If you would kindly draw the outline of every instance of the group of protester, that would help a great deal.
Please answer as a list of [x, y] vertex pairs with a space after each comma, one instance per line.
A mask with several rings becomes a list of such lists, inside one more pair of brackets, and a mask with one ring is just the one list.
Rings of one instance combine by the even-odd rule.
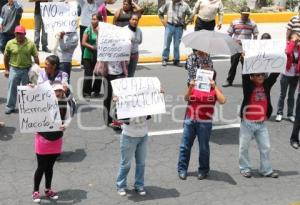
[[[139, 56], [139, 50], [138, 45], [142, 43], [142, 32], [137, 26], [143, 10], [135, 3], [130, 0], [124, 0], [122, 8], [115, 13], [113, 23], [118, 26], [127, 27], [131, 35], [131, 53], [129, 61], [119, 61], [105, 62], [97, 61], [97, 42], [98, 34], [101, 30], [100, 21], [107, 22], [107, 12], [104, 6], [111, 1], [85, 0], [78, 0], [81, 11], [80, 28], [80, 41], [82, 48], [82, 62], [85, 77], [82, 92], [84, 97], [99, 96], [101, 91], [102, 78], [105, 78], [106, 97], [104, 101], [106, 112], [104, 117], [106, 125], [114, 127], [122, 126], [122, 133], [120, 139], [121, 160], [116, 183], [118, 193], [122, 196], [126, 196], [127, 178], [132, 160], [135, 156], [136, 162], [135, 182], [134, 186], [137, 193], [142, 196], [147, 195], [144, 186], [144, 178], [148, 131], [147, 121], [152, 116], [144, 116], [118, 121], [109, 114], [111, 109], [111, 101], [118, 101], [118, 96], [113, 97], [111, 81], [115, 79], [134, 76]], [[186, 180], [191, 151], [196, 135], [199, 143], [199, 158], [198, 179], [202, 180], [208, 176], [210, 169], [210, 154], [209, 141], [212, 129], [212, 118], [216, 101], [221, 104], [226, 103], [226, 98], [215, 82], [216, 78], [216, 72], [209, 54], [199, 50], [194, 50], [186, 61], [186, 69], [188, 73], [187, 90], [185, 94], [185, 99], [188, 103], [184, 119], [184, 129], [179, 151], [178, 166], [177, 168], [179, 179]], [[34, 202], [41, 202], [39, 188], [41, 180], [45, 174], [45, 195], [52, 199], [58, 199], [58, 194], [52, 190], [51, 185], [55, 160], [62, 151], [63, 133], [68, 123], [68, 106], [65, 99], [70, 95], [71, 60], [78, 43], [78, 37], [76, 32], [61, 32], [55, 35], [57, 40], [54, 49], [53, 54], [47, 57], [45, 63], [45, 69], [39, 72], [37, 84], [49, 81], [52, 85], [58, 100], [63, 123], [60, 131], [52, 132], [38, 132], [35, 136], [35, 148], [38, 165], [34, 175], [34, 187], [32, 198]], [[255, 73], [242, 76], [244, 98], [241, 107], [241, 124], [239, 138], [239, 166], [241, 175], [250, 179], [252, 172], [248, 151], [253, 135], [257, 142], [261, 160], [259, 172], [262, 176], [275, 178], [279, 176], [272, 168], [270, 161], [270, 138], [265, 122], [272, 115], [272, 108], [270, 91], [280, 73]], [[5, 76], [8, 77], [8, 93], [5, 113], [9, 114], [15, 111], [17, 92], [17, 85], [35, 86], [28, 76], [29, 69], [32, 65], [32, 56], [35, 63], [39, 65], [38, 51], [40, 30], [42, 30], [42, 51], [49, 52], [42, 21], [40, 17], [39, 2], [48, 2], [48, 0], [37, 1], [35, 16], [37, 24], [35, 42], [26, 38], [26, 29], [19, 25], [23, 9], [12, 0], [8, 0], [1, 12], [1, 47], [4, 53]], [[223, 6], [221, 1], [198, 0], [193, 11], [183, 0], [173, 0], [160, 7], [158, 13], [165, 28], [165, 34], [162, 65], [166, 66], [169, 59], [170, 44], [173, 37], [174, 43], [174, 65], [180, 66], [180, 59], [179, 46], [183, 31], [188, 23], [192, 22], [193, 16], [197, 15], [195, 27], [195, 31], [203, 29], [214, 30], [216, 25], [215, 16], [219, 14], [218, 30], [222, 25]], [[288, 25], [286, 54], [288, 58], [286, 69], [280, 80], [281, 89], [276, 120], [282, 120], [284, 101], [288, 87], [288, 119], [294, 123], [292, 135], [290, 143], [293, 148], [298, 149], [299, 145], [300, 113], [300, 97], [298, 96], [296, 108], [296, 114], [294, 118], [294, 94], [298, 83], [300, 63], [299, 58], [299, 30], [300, 15], [293, 18]], [[241, 12], [241, 18], [233, 21], [228, 30], [228, 34], [240, 44], [242, 39], [258, 39], [258, 30], [256, 25], [249, 17], [250, 11], [249, 7], [242, 7]], [[211, 88], [209, 92], [198, 91], [195, 87], [195, 81], [197, 69], [211, 70], [214, 74], [210, 82]], [[238, 53], [231, 57], [231, 66], [227, 80], [223, 87], [231, 86], [233, 81], [238, 63], [243, 61], [243, 53]], [[271, 39], [270, 34], [263, 34], [261, 39]], [[105, 75], [94, 71], [99, 70], [106, 71]], [[163, 18], [167, 13], [167, 21]]]

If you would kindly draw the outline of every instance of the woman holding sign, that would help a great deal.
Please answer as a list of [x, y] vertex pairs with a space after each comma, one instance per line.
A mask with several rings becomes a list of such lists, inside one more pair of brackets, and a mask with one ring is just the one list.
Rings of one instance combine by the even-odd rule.
[[281, 74], [280, 85], [281, 89], [280, 90], [280, 96], [278, 102], [278, 108], [277, 112], [276, 121], [279, 122], [282, 120], [284, 105], [285, 98], [288, 90], [287, 111], [287, 116], [290, 121], [293, 122], [295, 121], [294, 112], [294, 97], [295, 91], [297, 87], [299, 76], [300, 67], [299, 54], [300, 48], [299, 44], [299, 40], [300, 38], [298, 33], [296, 32], [291, 33], [291, 34], [287, 43], [286, 51], [287, 59], [287, 63], [285, 71]]
[[34, 175], [34, 190], [32, 194], [32, 200], [37, 203], [41, 202], [39, 188], [43, 175], [45, 175], [45, 191], [44, 189], [45, 196], [53, 200], [58, 200], [58, 194], [52, 190], [51, 183], [52, 185], [53, 169], [56, 159], [60, 154], [62, 150], [62, 146], [63, 142], [62, 137], [65, 130], [65, 119], [67, 119], [69, 109], [67, 109], [67, 102], [68, 101], [64, 100], [65, 96], [65, 90], [63, 85], [59, 83], [56, 83], [52, 85], [56, 95], [58, 102], [60, 113], [61, 118], [63, 122], [61, 126], [61, 131], [45, 132], [40, 132], [36, 133], [35, 138], [35, 150], [37, 158], [37, 168]]
[[[178, 163], [178, 174], [180, 179], [185, 180], [187, 176], [187, 172], [190, 158], [191, 150], [194, 140], [197, 135], [199, 146], [199, 158], [198, 179], [201, 180], [207, 177], [210, 169], [209, 163], [210, 153], [209, 141], [211, 133], [212, 127], [212, 117], [214, 112], [214, 108], [216, 101], [223, 105], [226, 102], [225, 97], [215, 83], [216, 71], [212, 70], [208, 71], [212, 73], [213, 79], [207, 79], [208, 85], [203, 87], [208, 88], [205, 92], [202, 88], [203, 84], [199, 81], [203, 82], [204, 76], [197, 76], [197, 78], [203, 80], [191, 80], [188, 88], [185, 95], [185, 100], [188, 101], [188, 105], [184, 121], [184, 127], [181, 145], [180, 146], [179, 158]], [[210, 68], [207, 64], [204, 69]]]
[[93, 80], [93, 73], [95, 65], [97, 61], [97, 44], [98, 26], [99, 22], [97, 14], [93, 14], [92, 17], [91, 25], [84, 31], [82, 42], [82, 46], [84, 47], [83, 60], [84, 58], [83, 64], [84, 62], [84, 71], [83, 92], [83, 97], [91, 97], [92, 91], [94, 97], [98, 97], [100, 96], [101, 86], [102, 82], [101, 77], [95, 76], [94, 79], [94, 83]]

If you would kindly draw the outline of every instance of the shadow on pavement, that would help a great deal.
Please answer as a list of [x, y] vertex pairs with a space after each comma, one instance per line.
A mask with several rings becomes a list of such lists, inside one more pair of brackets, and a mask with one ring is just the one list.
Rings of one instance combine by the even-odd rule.
[[[210, 170], [209, 175], [206, 179], [203, 180], [221, 181], [226, 182], [232, 185], [237, 185], [237, 183], [228, 173], [224, 172], [222, 172], [214, 170]], [[196, 177], [198, 176], [198, 172], [192, 172], [188, 173], [188, 175]]]
[[149, 67], [141, 65], [138, 65], [136, 68], [136, 70], [151, 70]]
[[59, 158], [58, 162], [63, 163], [68, 162], [75, 163], [83, 161], [87, 154], [86, 153], [84, 149], [76, 149], [75, 151], [71, 151], [63, 152], [62, 153]]
[[12, 139], [13, 137], [14, 132], [15, 134], [16, 128], [14, 127], [6, 127], [8, 126], [0, 128], [0, 141], [8, 141]]
[[[279, 174], [279, 178], [281, 177], [292, 176], [299, 175], [299, 172], [297, 171], [282, 171], [274, 169], [274, 172], [277, 172]], [[253, 169], [252, 172], [252, 176], [255, 178], [265, 178], [259, 174], [258, 169]]]
[[93, 111], [97, 109], [98, 108], [89, 104], [79, 104], [77, 105], [77, 109], [76, 113], [78, 114], [79, 113], [87, 113]]
[[79, 203], [83, 201], [85, 199], [87, 199], [87, 192], [84, 190], [76, 189], [72, 189], [70, 190], [66, 190], [60, 191], [58, 192], [59, 198], [57, 201], [49, 200], [45, 198], [42, 198], [42, 203], [39, 204], [51, 204], [56, 205], [54, 204], [61, 205], [69, 205]]
[[178, 189], [171, 188], [173, 189], [168, 189], [160, 187], [154, 186], [146, 186], [145, 189], [147, 191], [147, 195], [145, 196], [140, 196], [133, 190], [128, 190], [128, 200], [130, 200], [134, 202], [146, 201], [151, 200], [162, 199], [171, 198], [175, 198], [180, 196], [180, 193], [176, 190]]
[[210, 141], [219, 145], [224, 145], [229, 144], [227, 145], [239, 144], [239, 132], [240, 128], [228, 128], [230, 129], [214, 130], [213, 129], [212, 134], [210, 140]]

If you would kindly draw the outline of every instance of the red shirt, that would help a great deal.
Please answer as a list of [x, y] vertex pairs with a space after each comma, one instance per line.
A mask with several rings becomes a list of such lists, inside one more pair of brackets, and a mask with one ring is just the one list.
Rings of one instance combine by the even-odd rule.
[[211, 120], [213, 116], [215, 103], [216, 103], [216, 94], [215, 89], [212, 88], [210, 92], [205, 92], [194, 89], [192, 91], [186, 112], [186, 117], [187, 117], [193, 120]]
[[264, 90], [264, 88], [261, 84], [261, 86], [257, 86], [253, 91], [251, 95], [250, 100], [248, 104], [245, 108], [245, 119], [251, 121], [258, 121], [260, 122], [266, 120], [267, 116], [266, 114], [267, 112], [267, 105], [268, 107], [267, 97]]

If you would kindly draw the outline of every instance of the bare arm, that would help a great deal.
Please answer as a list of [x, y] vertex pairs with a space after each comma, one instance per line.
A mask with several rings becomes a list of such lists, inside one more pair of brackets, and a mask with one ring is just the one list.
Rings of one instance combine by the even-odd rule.
[[191, 94], [193, 89], [195, 85], [195, 81], [193, 80], [191, 81], [190, 82], [189, 87], [187, 89], [186, 93], [184, 97], [185, 101], [189, 101], [190, 99]]
[[7, 77], [9, 76], [9, 65], [10, 57], [8, 55], [4, 54], [4, 63], [5, 69], [4, 76]]
[[94, 46], [88, 43], [89, 38], [87, 34], [85, 32], [83, 35], [82, 42], [82, 46], [87, 48], [91, 50], [95, 50]]
[[40, 63], [38, 55], [37, 55], [32, 58], [34, 58], [34, 62], [38, 65], [40, 65]]
[[292, 30], [288, 29], [287, 28], [286, 37], [287, 42], [289, 39], [290, 33], [291, 35], [291, 31]]
[[113, 18], [113, 24], [116, 25], [116, 23], [120, 15], [121, 9], [120, 9], [116, 11]]

